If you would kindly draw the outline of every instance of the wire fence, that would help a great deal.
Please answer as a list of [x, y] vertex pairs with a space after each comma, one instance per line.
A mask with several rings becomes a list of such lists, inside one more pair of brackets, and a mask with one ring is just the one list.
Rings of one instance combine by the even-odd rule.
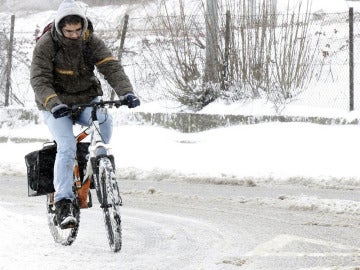
[[[305, 106], [325, 108], [334, 110], [349, 111], [350, 98], [349, 93], [349, 14], [347, 13], [317, 13], [311, 14], [311, 26], [307, 34], [311, 38], [317, 41], [317, 46], [313, 48], [315, 60], [313, 65], [316, 65], [314, 77], [306, 89], [303, 89], [300, 94], [290, 101], [292, 103], [301, 106]], [[161, 42], [165, 42], [163, 38], [167, 36], [170, 40], [172, 34], [168, 30], [163, 28], [162, 17], [150, 18], [145, 22], [141, 19], [130, 19], [129, 28], [129, 37], [137, 40], [144, 46], [138, 51], [146, 55], [146, 50], [151, 42], [156, 45]], [[359, 111], [360, 107], [360, 13], [355, 12], [354, 17], [354, 92], [354, 109]], [[204, 24], [204, 18], [201, 16], [196, 16], [190, 20], [194, 46], [197, 47], [205, 48], [206, 44], [206, 36]], [[220, 42], [224, 42], [224, 19], [220, 28], [221, 35]], [[134, 58], [126, 59], [128, 64], [133, 65], [139, 65]], [[232, 20], [235, 22], [241, 19], [233, 15]], [[181, 19], [178, 17], [174, 17], [174, 22]], [[277, 39], [282, 39], [284, 36], [278, 36]]]
[[[334, 110], [349, 111], [349, 21], [349, 13], [312, 13], [311, 18], [311, 26], [308, 31], [308, 37], [318, 40], [314, 55], [316, 67], [314, 77], [306, 89], [302, 89], [301, 93], [292, 99], [291, 103], [301, 106], [316, 107]], [[165, 90], [158, 91], [164, 79], [161, 71], [156, 68], [150, 58], [156, 54], [162, 54], [163, 47], [174, 38], [168, 28], [164, 27], [164, 17], [131, 18], [130, 16], [124, 49], [122, 53], [122, 62], [136, 89], [143, 98], [150, 100], [163, 95]], [[24, 104], [33, 103], [33, 94], [29, 82], [29, 69], [31, 61], [32, 50], [35, 45], [34, 36], [36, 26], [33, 32], [15, 32], [11, 91], [13, 95], [12, 104], [17, 104], [16, 100], [22, 100]], [[360, 110], [360, 13], [354, 12], [354, 109]], [[104, 38], [113, 51], [115, 55], [119, 53], [119, 39], [121, 31], [121, 24], [115, 27], [104, 22], [96, 22], [96, 33]], [[206, 30], [203, 16], [195, 16], [188, 20], [191, 33], [187, 35], [192, 37], [194, 47], [198, 50], [205, 50], [206, 42]], [[0, 26], [4, 30], [0, 32], [0, 82], [4, 82], [5, 75], [4, 64], [7, 60], [6, 54], [9, 32], [7, 18], [0, 17]], [[4, 104], [4, 84], [0, 83], [0, 105]], [[220, 26], [220, 35], [219, 42], [223, 42], [224, 27], [223, 22]], [[172, 21], [175, 23], [183, 18], [173, 16]], [[233, 15], [232, 19], [235, 23], [238, 19]], [[281, 40], [284, 36], [279, 36], [275, 38]]]

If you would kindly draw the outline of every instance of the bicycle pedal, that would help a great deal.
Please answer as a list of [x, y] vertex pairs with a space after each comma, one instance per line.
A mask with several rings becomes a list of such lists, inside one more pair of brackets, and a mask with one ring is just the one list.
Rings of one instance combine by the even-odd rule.
[[60, 227], [62, 230], [75, 228], [77, 224], [78, 223], [68, 223], [70, 224], [60, 225]]
[[76, 227], [77, 223], [77, 221], [74, 217], [70, 216], [69, 216], [65, 218], [62, 222], [59, 227], [62, 229], [67, 229]]
[[49, 204], [48, 209], [48, 213], [51, 214], [55, 214], [55, 208], [54, 204]]
[[58, 226], [58, 224], [56, 216], [54, 216], [53, 219], [53, 224], [56, 226]]

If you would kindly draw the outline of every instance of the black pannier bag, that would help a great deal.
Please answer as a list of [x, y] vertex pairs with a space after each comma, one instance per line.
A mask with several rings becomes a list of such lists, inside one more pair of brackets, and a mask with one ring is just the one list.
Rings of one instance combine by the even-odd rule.
[[[28, 191], [28, 196], [36, 196], [45, 195], [54, 192], [53, 178], [53, 174], [55, 159], [57, 151], [56, 148], [57, 146], [55, 142], [49, 142], [44, 144], [43, 148], [40, 150], [31, 152], [25, 156], [25, 161], [27, 169]], [[89, 143], [79, 143], [77, 147], [77, 154], [79, 161], [79, 167], [81, 173], [86, 165], [86, 157], [88, 150]]]
[[57, 150], [56, 149], [56, 142], [48, 142], [50, 143], [45, 143], [42, 149], [37, 151], [33, 151], [25, 156], [25, 161], [27, 168], [28, 192], [28, 196], [36, 196], [43, 195], [54, 192], [53, 179], [53, 172], [55, 159]]

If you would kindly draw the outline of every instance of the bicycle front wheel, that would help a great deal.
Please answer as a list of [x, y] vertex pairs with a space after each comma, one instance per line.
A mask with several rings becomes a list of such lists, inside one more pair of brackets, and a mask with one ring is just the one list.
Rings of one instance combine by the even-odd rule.
[[122, 242], [121, 220], [120, 209], [122, 202], [116, 178], [114, 170], [111, 162], [109, 158], [105, 157], [99, 159], [99, 169], [97, 177], [98, 184], [96, 185], [99, 201], [103, 210], [105, 226], [106, 228], [109, 244], [112, 251], [117, 252], [121, 250]]
[[46, 204], [47, 208], [47, 213], [48, 225], [55, 242], [67, 246], [72, 244], [75, 240], [77, 236], [79, 228], [80, 218], [80, 210], [77, 199], [78, 198], [74, 199], [71, 207], [72, 215], [76, 218], [77, 222], [76, 226], [72, 228], [66, 229], [61, 229], [57, 224], [55, 214], [54, 193], [46, 194], [47, 200]]

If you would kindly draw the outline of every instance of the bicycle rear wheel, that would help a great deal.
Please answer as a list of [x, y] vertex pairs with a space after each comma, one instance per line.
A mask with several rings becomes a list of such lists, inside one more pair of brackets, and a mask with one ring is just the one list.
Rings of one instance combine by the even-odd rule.
[[77, 198], [74, 199], [72, 204], [71, 209], [73, 216], [77, 219], [77, 224], [75, 227], [67, 229], [62, 229], [56, 224], [55, 219], [55, 211], [54, 194], [47, 194], [47, 200], [46, 204], [47, 208], [47, 213], [48, 225], [51, 233], [56, 243], [59, 243], [66, 246], [71, 245], [75, 241], [79, 229], [80, 217], [80, 209], [78, 203]]
[[113, 168], [112, 164], [109, 158], [105, 157], [99, 159], [99, 172], [96, 178], [97, 183], [96, 188], [99, 201], [103, 210], [105, 226], [107, 233], [109, 244], [112, 251], [117, 252], [121, 250], [122, 242], [121, 220], [120, 209], [122, 202], [117, 182]]

